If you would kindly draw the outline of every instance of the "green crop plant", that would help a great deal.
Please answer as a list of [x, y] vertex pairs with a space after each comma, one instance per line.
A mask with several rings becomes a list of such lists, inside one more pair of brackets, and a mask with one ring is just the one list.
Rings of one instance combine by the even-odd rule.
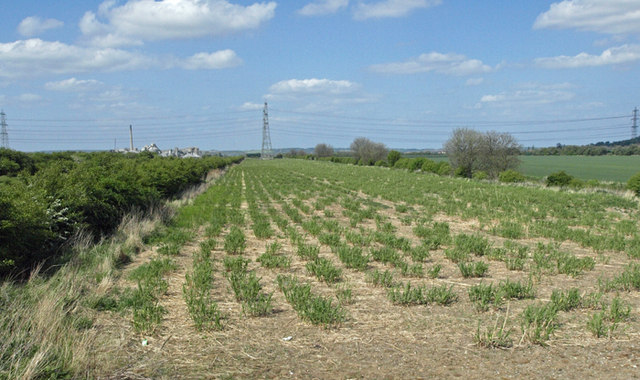
[[439, 277], [440, 272], [442, 268], [442, 265], [440, 264], [434, 264], [427, 272], [427, 276], [430, 278], [434, 279]]
[[473, 303], [477, 310], [482, 311], [488, 310], [490, 305], [497, 307], [501, 306], [503, 302], [503, 293], [500, 287], [492, 284], [487, 285], [483, 284], [478, 284], [470, 287], [468, 293], [470, 301]]
[[353, 268], [360, 271], [363, 271], [367, 269], [369, 261], [369, 257], [363, 254], [362, 248], [355, 246], [351, 246], [344, 244], [337, 247], [336, 253], [341, 262], [348, 268]]
[[560, 290], [553, 290], [551, 297], [551, 303], [560, 311], [569, 311], [578, 308], [582, 307], [582, 298], [577, 288], [573, 288], [566, 291]]
[[513, 346], [513, 339], [510, 337], [511, 333], [511, 329], [507, 328], [507, 324], [509, 315], [509, 310], [507, 307], [507, 311], [501, 322], [501, 317], [497, 315], [495, 323], [492, 328], [487, 327], [483, 332], [479, 323], [474, 337], [474, 341], [478, 346], [486, 348], [509, 348]]
[[330, 284], [334, 283], [339, 281], [343, 271], [339, 268], [335, 267], [331, 261], [325, 258], [318, 257], [313, 261], [311, 261], [306, 264], [306, 268], [308, 272], [315, 275], [318, 279]]
[[297, 252], [298, 256], [306, 260], [314, 260], [318, 258], [320, 247], [316, 245], [307, 244], [303, 243], [299, 243], [297, 247]]
[[533, 299], [535, 296], [535, 292], [533, 288], [533, 284], [530, 279], [525, 285], [519, 281], [512, 281], [508, 279], [507, 280], [501, 281], [498, 285], [498, 290], [502, 293], [505, 298], [512, 299]]
[[393, 276], [392, 272], [388, 270], [382, 271], [375, 269], [375, 270], [367, 272], [366, 281], [371, 283], [375, 286], [385, 287], [388, 288], [394, 286]]
[[459, 262], [458, 267], [461, 273], [464, 278], [477, 277], [484, 277], [488, 269], [488, 265], [484, 262], [481, 261], [477, 262], [469, 262], [471, 263]]
[[464, 234], [460, 234], [455, 237], [454, 241], [455, 245], [455, 249], [463, 252], [473, 254], [477, 256], [483, 256], [487, 254], [490, 250], [491, 246], [488, 240], [484, 237], [478, 234], [470, 235]]
[[244, 233], [241, 229], [236, 226], [232, 226], [229, 232], [225, 237], [224, 244], [224, 249], [227, 253], [232, 254], [242, 254], [246, 247], [246, 239]]
[[309, 321], [313, 324], [322, 325], [329, 327], [344, 321], [346, 317], [346, 313], [340, 305], [334, 305], [331, 299], [318, 295], [314, 295], [311, 291], [311, 286], [308, 284], [302, 284], [293, 276], [278, 275], [277, 280], [278, 286], [301, 319]]
[[531, 343], [545, 345], [558, 326], [557, 319], [557, 310], [552, 303], [548, 303], [544, 304], [534, 304], [527, 306], [521, 315], [521, 329], [523, 334], [523, 338], [527, 340]]

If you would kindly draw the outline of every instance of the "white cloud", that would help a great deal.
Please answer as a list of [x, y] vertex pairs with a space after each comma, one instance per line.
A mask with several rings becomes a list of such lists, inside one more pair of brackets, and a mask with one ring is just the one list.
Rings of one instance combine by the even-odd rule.
[[23, 93], [17, 97], [18, 100], [22, 102], [27, 103], [36, 102], [42, 99], [41, 95], [30, 93]]
[[[101, 46], [114, 46], [132, 44], [139, 44], [145, 41], [196, 38], [208, 36], [218, 36], [257, 28], [275, 16], [276, 2], [256, 3], [246, 6], [232, 4], [225, 0], [131, 0], [117, 7], [114, 1], [103, 2], [97, 13], [87, 12], [80, 22], [80, 30], [95, 44]], [[106, 19], [102, 23], [99, 18]]]
[[496, 94], [491, 94], [483, 95], [478, 103], [476, 104], [476, 108], [481, 108], [484, 106], [488, 106], [504, 108], [527, 107], [558, 103], [568, 101], [574, 98], [575, 94], [568, 90], [574, 86], [568, 83], [561, 83], [548, 85], [533, 83], [526, 83], [511, 91], [506, 91]]
[[87, 80], [80, 80], [73, 77], [65, 80], [51, 82], [47, 82], [44, 86], [46, 90], [53, 91], [77, 92], [81, 92], [86, 91], [100, 87], [103, 83], [99, 81], [91, 79]]
[[427, 8], [441, 4], [442, 0], [385, 0], [374, 3], [359, 3], [355, 10], [354, 17], [359, 20], [374, 18], [404, 17], [416, 9]]
[[359, 86], [352, 82], [345, 80], [340, 80], [318, 79], [313, 78], [311, 79], [293, 79], [281, 81], [274, 84], [270, 87], [271, 93], [276, 94], [341, 94], [350, 93], [356, 90]]
[[640, 45], [624, 45], [611, 48], [604, 51], [599, 55], [593, 55], [583, 52], [574, 56], [560, 56], [539, 58], [535, 59], [535, 64], [541, 67], [553, 69], [564, 68], [571, 68], [588, 67], [608, 65], [624, 64], [640, 60]]
[[573, 29], [611, 34], [640, 33], [640, 2], [633, 0], [565, 0], [551, 5], [549, 10], [539, 15], [534, 23], [533, 27], [537, 29], [546, 28]]
[[264, 105], [262, 104], [255, 103], [251, 102], [246, 102], [239, 108], [242, 110], [258, 110], [263, 109]]
[[233, 50], [225, 50], [209, 53], [204, 52], [198, 53], [184, 60], [181, 64], [183, 68], [191, 70], [206, 69], [221, 69], [235, 67], [241, 65], [242, 61]]
[[479, 74], [488, 72], [492, 70], [490, 66], [483, 64], [482, 61], [475, 59], [467, 59], [465, 55], [450, 53], [444, 54], [436, 52], [422, 54], [416, 58], [403, 62], [399, 62], [371, 65], [370, 69], [375, 72], [393, 74], [413, 74], [427, 72], [434, 72], [442, 74], [459, 76]]
[[349, 3], [349, 0], [318, 0], [314, 2], [306, 5], [297, 12], [300, 14], [306, 16], [311, 16], [324, 15], [334, 13], [343, 8], [347, 7]]
[[9, 43], [0, 43], [0, 77], [12, 77], [31, 76], [41, 74], [63, 74], [96, 71], [112, 71], [138, 69], [149, 67], [155, 63], [151, 59], [139, 54], [117, 49], [108, 48], [104, 49], [78, 47], [59, 42], [50, 42], [37, 39], [21, 40]]
[[26, 18], [22, 20], [18, 26], [18, 31], [22, 36], [29, 37], [34, 36], [43, 32], [47, 30], [61, 27], [65, 24], [63, 22], [56, 19], [47, 19], [43, 20], [36, 16], [32, 16]]
[[480, 78], [470, 78], [466, 80], [465, 84], [468, 86], [476, 86], [481, 84], [484, 82], [484, 78]]

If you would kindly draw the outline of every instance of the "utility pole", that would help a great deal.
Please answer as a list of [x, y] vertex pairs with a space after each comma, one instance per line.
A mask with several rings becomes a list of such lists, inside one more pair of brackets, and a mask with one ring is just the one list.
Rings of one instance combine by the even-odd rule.
[[133, 152], [134, 148], [133, 142], [133, 138], [132, 125], [130, 125], [130, 151]]
[[7, 127], [6, 119], [6, 115], [3, 110], [0, 113], [1, 136], [1, 147], [4, 148], [9, 149], [9, 143]]
[[637, 136], [638, 123], [637, 125], [638, 117], [638, 109], [636, 106], [633, 111], [633, 117], [632, 119], [633, 123], [632, 128], [632, 138], [636, 138]]
[[263, 117], [263, 134], [261, 155], [261, 159], [271, 159], [273, 158], [271, 141], [270, 136], [268, 116], [268, 108], [266, 100], [264, 104]]

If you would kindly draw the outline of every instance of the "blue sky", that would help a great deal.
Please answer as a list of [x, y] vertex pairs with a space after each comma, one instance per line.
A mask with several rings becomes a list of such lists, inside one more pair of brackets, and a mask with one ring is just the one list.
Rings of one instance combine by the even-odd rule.
[[18, 150], [107, 149], [128, 146], [128, 125], [133, 124], [136, 147], [154, 142], [161, 148], [194, 146], [216, 150], [260, 149], [263, 101], [268, 101], [273, 148], [312, 147], [321, 142], [345, 148], [357, 137], [364, 136], [393, 148], [440, 148], [455, 127], [511, 132], [524, 146], [545, 146], [621, 140], [631, 137], [631, 113], [639, 105], [640, 43], [640, 1], [620, 0], [510, 1], [421, 0], [322, 0], [294, 1], [182, 0], [138, 0], [63, 2], [25, 0], [3, 4], [3, 21], [0, 25], [0, 106], [7, 115], [10, 147]]

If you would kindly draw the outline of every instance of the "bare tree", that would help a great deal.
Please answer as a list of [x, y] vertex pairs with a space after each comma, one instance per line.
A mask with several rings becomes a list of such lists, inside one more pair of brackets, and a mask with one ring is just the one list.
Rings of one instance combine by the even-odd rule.
[[444, 144], [444, 149], [449, 159], [451, 166], [460, 174], [470, 178], [475, 168], [476, 169], [480, 153], [480, 149], [482, 134], [476, 131], [466, 128], [458, 128], [453, 131], [452, 137]]
[[519, 163], [518, 155], [520, 150], [520, 146], [512, 135], [506, 133], [502, 133], [491, 131], [484, 134], [467, 128], [459, 128], [454, 130], [451, 138], [446, 142], [444, 147], [451, 164], [458, 174], [471, 178], [472, 173], [479, 170], [485, 171], [492, 177], [497, 177], [499, 173], [508, 169], [515, 169]]
[[330, 145], [328, 145], [324, 143], [319, 143], [321, 144], [317, 144], [314, 150], [314, 153], [316, 157], [329, 157], [334, 155], [334, 148]]
[[480, 147], [478, 169], [486, 172], [492, 177], [497, 177], [499, 173], [509, 169], [513, 169], [517, 168], [520, 162], [518, 157], [521, 147], [513, 136], [508, 133], [501, 133], [494, 131], [489, 131], [482, 136]]
[[385, 145], [381, 143], [376, 143], [364, 137], [359, 137], [354, 140], [351, 145], [350, 148], [356, 161], [368, 165], [373, 165], [377, 161], [385, 159], [387, 154], [387, 149]]

